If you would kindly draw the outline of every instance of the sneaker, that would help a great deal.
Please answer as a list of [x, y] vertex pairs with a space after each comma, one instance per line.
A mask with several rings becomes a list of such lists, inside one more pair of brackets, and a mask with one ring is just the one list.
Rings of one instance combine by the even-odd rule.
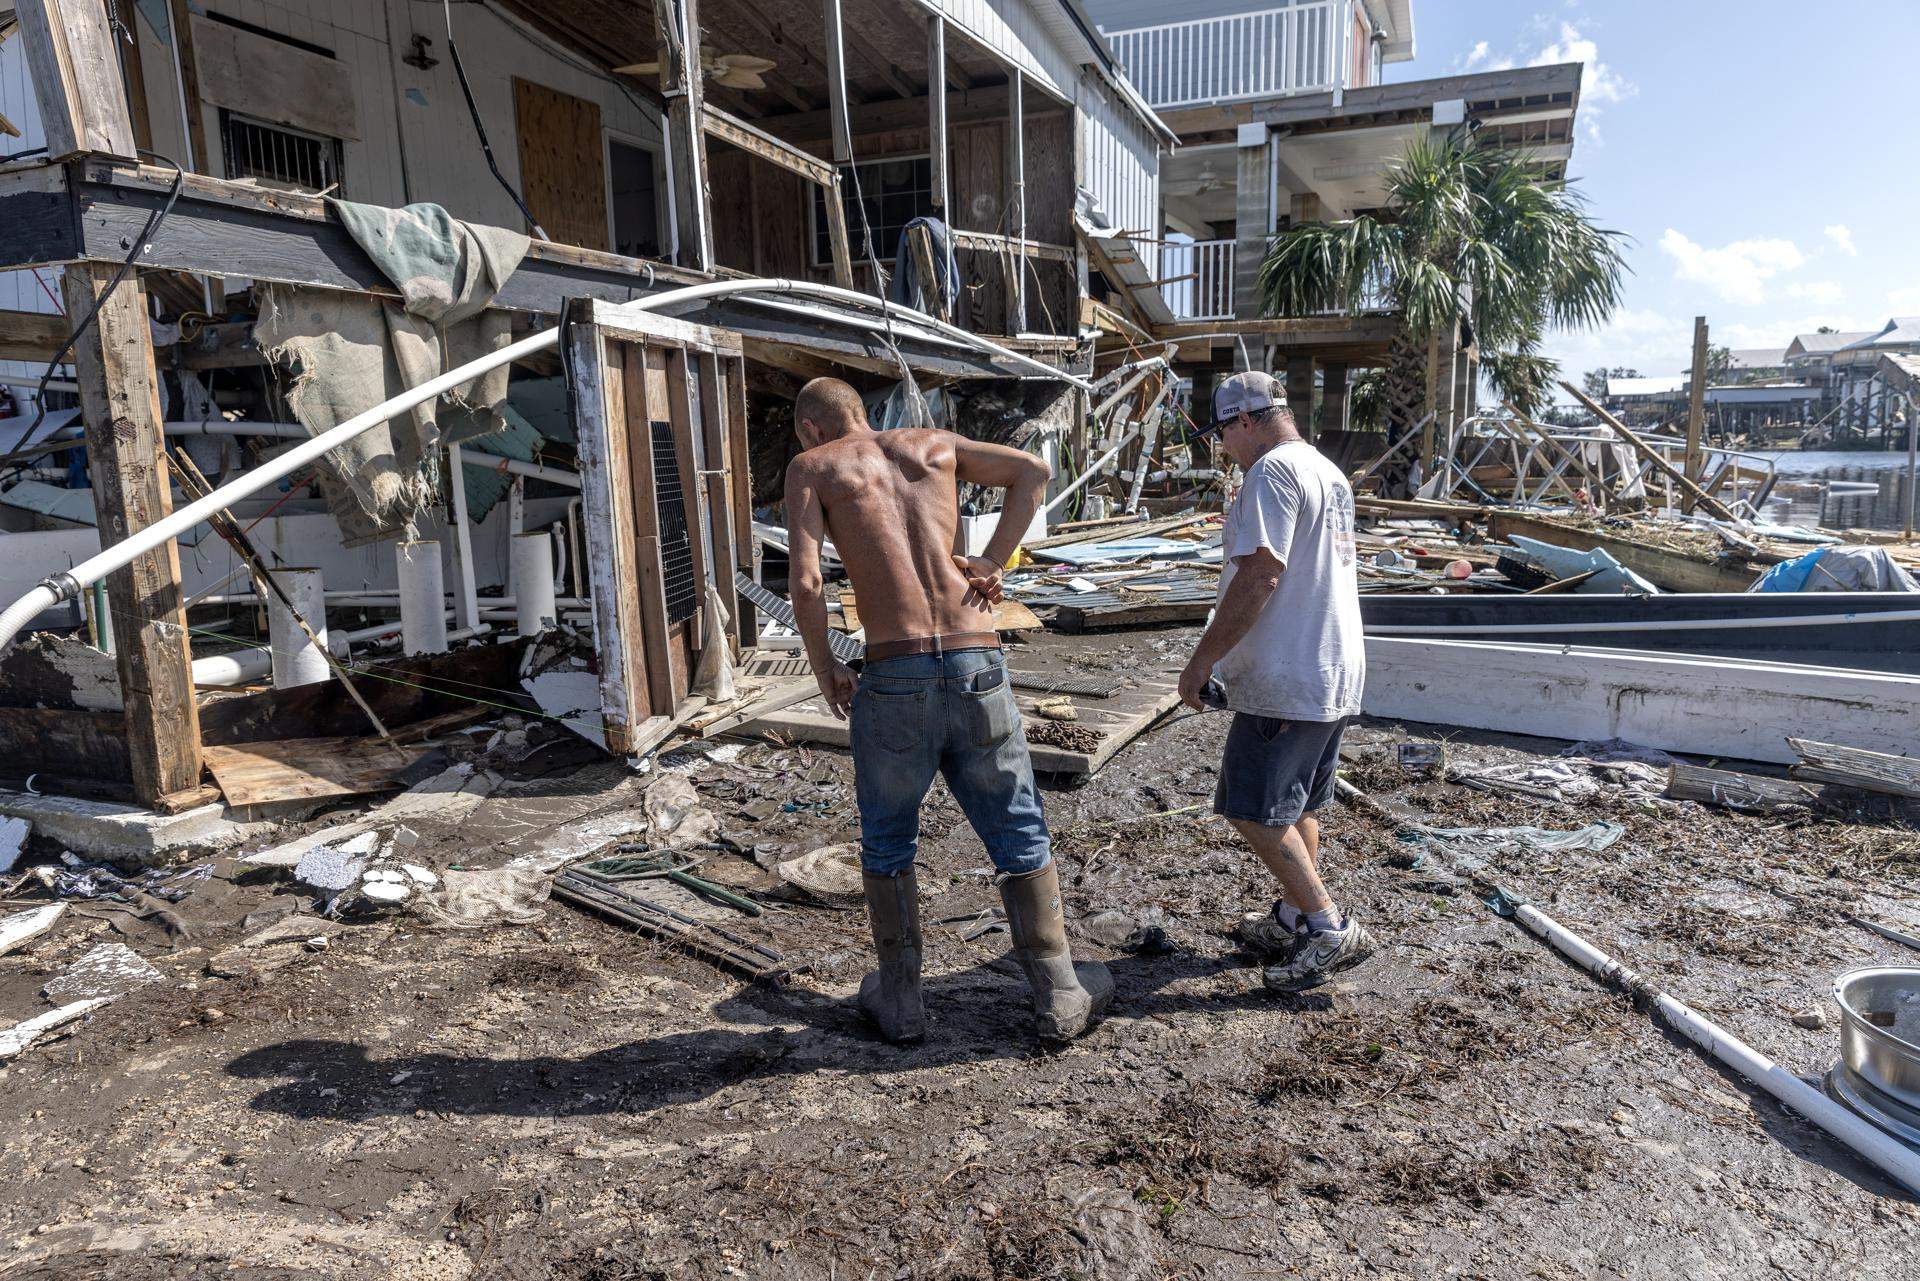
[[1349, 916], [1341, 929], [1309, 932], [1303, 935], [1291, 957], [1283, 963], [1266, 968], [1263, 975], [1265, 987], [1276, 992], [1297, 992], [1310, 989], [1323, 983], [1334, 973], [1357, 965], [1369, 957], [1374, 949], [1374, 941], [1357, 919]]
[[1242, 919], [1236, 930], [1237, 939], [1250, 951], [1268, 957], [1279, 964], [1291, 960], [1305, 935], [1303, 928], [1286, 926], [1276, 915], [1277, 909], [1264, 914], [1249, 914]]

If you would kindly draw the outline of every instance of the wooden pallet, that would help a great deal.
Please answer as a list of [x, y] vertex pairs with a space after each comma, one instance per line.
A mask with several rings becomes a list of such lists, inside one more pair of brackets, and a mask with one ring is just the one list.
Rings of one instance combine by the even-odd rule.
[[[1072, 696], [1080, 719], [1076, 723], [1099, 732], [1104, 736], [1094, 750], [1083, 752], [1036, 744], [1029, 748], [1035, 771], [1068, 775], [1090, 775], [1102, 767], [1118, 752], [1179, 703], [1176, 671], [1154, 672], [1134, 686], [1120, 691], [1108, 699]], [[849, 745], [849, 724], [835, 717], [816, 697], [741, 725], [734, 732], [743, 735], [777, 734], [791, 740], [841, 746]], [[1040, 696], [1015, 693], [1027, 726], [1046, 723], [1032, 711]]]

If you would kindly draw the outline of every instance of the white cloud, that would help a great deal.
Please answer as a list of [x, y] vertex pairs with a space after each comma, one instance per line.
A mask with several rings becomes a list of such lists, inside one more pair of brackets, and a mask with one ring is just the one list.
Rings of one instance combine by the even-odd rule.
[[1478, 41], [1465, 57], [1457, 61], [1455, 70], [1463, 72], [1503, 71], [1520, 65], [1540, 66], [1579, 61], [1584, 66], [1579, 117], [1583, 135], [1592, 145], [1600, 142], [1599, 118], [1603, 107], [1623, 101], [1637, 94], [1637, 86], [1601, 60], [1597, 42], [1582, 32], [1573, 22], [1561, 20], [1557, 35], [1545, 34], [1546, 20], [1539, 20], [1541, 44], [1531, 52], [1518, 57], [1493, 51], [1488, 41]]
[[1716, 249], [1700, 245], [1676, 229], [1668, 228], [1659, 240], [1661, 250], [1674, 260], [1677, 279], [1703, 284], [1726, 301], [1754, 306], [1765, 301], [1765, 282], [1780, 272], [1793, 270], [1805, 263], [1805, 256], [1792, 241], [1778, 238], [1740, 240]]
[[1920, 314], [1920, 286], [1906, 286], [1889, 291], [1886, 297], [1886, 305], [1891, 315], [1913, 315]]
[[1588, 331], [1558, 331], [1548, 336], [1545, 353], [1562, 363], [1562, 376], [1577, 383], [1580, 375], [1590, 369], [1620, 367], [1635, 369], [1648, 377], [1676, 374], [1687, 366], [1691, 354], [1692, 317], [1671, 317], [1657, 311], [1622, 308], [1600, 329]]
[[1836, 281], [1806, 281], [1789, 285], [1786, 292], [1789, 297], [1805, 300], [1819, 305], [1830, 306], [1839, 302], [1845, 291]]
[[1851, 228], [1843, 223], [1824, 227], [1824, 235], [1838, 248], [1849, 256], [1858, 256]]

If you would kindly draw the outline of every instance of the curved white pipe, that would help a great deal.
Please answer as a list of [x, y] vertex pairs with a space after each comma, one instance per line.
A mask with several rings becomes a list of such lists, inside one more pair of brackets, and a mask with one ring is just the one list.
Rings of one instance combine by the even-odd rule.
[[[76, 597], [81, 589], [196, 526], [225, 507], [289, 475], [363, 433], [490, 370], [558, 345], [558, 327], [535, 333], [401, 393], [294, 447], [245, 475], [188, 504], [68, 570], [54, 574], [0, 614], [0, 652], [4, 652], [27, 621], [52, 605]], [[900, 316], [920, 326], [1084, 389], [1092, 387], [1087, 381], [906, 306], [838, 287], [785, 279], [721, 280], [675, 289], [623, 304], [625, 310], [642, 312], [733, 295], [763, 293], [811, 295]]]

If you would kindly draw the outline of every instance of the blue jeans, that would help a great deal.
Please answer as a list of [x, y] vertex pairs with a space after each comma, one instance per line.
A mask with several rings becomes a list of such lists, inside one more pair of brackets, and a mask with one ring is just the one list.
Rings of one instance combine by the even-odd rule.
[[851, 738], [864, 870], [875, 875], [897, 875], [910, 869], [917, 850], [920, 808], [937, 770], [941, 774], [1000, 873], [1019, 874], [1040, 870], [1050, 861], [1050, 838], [1036, 787], [1024, 732], [1000, 648], [887, 658], [866, 664], [859, 676], [851, 714]]

